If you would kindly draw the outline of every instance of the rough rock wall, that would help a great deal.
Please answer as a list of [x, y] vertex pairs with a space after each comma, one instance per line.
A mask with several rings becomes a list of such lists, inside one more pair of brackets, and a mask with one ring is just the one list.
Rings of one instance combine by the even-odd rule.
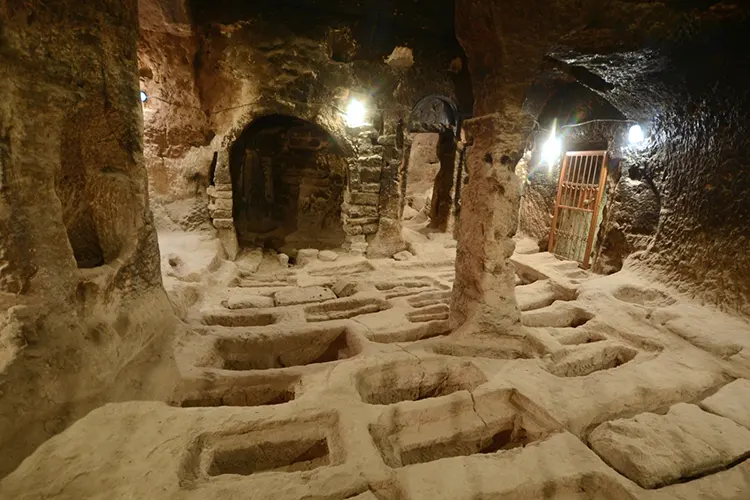
[[161, 285], [158, 245], [148, 204], [146, 174], [143, 167], [136, 53], [138, 30], [136, 2], [91, 1], [83, 3], [63, 0], [55, 2], [3, 2], [0, 6], [0, 166], [0, 418], [0, 476], [9, 472], [38, 445], [103, 401], [167, 396], [175, 377], [168, 359], [161, 359], [175, 325], [171, 308]]
[[143, 105], [144, 123], [144, 154], [149, 182], [149, 191], [154, 207], [160, 215], [186, 229], [193, 229], [208, 221], [206, 189], [210, 182], [210, 172], [214, 151], [209, 146], [214, 136], [202, 107], [195, 74], [194, 62], [198, 48], [198, 39], [194, 32], [187, 6], [183, 0], [160, 1], [156, 0], [139, 0], [140, 37], [138, 44], [138, 57], [141, 88], [149, 97]]
[[[626, 116], [642, 123], [652, 132], [645, 147], [629, 152], [622, 165], [657, 195], [642, 204], [650, 209], [660, 206], [659, 226], [649, 252], [641, 256], [650, 269], [658, 270], [664, 278], [688, 291], [700, 290], [702, 297], [726, 308], [747, 313], [749, 282], [747, 270], [748, 227], [746, 118], [748, 106], [746, 88], [748, 64], [748, 6], [740, 2], [673, 2], [617, 1], [598, 6], [595, 2], [484, 2], [477, 0], [457, 1], [457, 33], [469, 59], [476, 102], [475, 115], [500, 111], [506, 129], [497, 135], [505, 155], [515, 166], [531, 124], [520, 105], [538, 67], [529, 61], [541, 61], [543, 55], [581, 83], [602, 95]], [[459, 241], [459, 255], [469, 253]], [[639, 192], [647, 193], [639, 183]]]
[[[687, 11], [676, 4], [653, 4], [620, 2], [588, 30], [567, 36], [551, 55], [569, 64], [581, 66], [613, 87], [600, 93], [628, 116], [642, 123], [648, 134], [646, 144], [626, 152], [624, 165], [634, 183], [629, 187], [652, 191], [654, 196], [647, 204], [647, 210], [660, 209], [657, 229], [649, 251], [639, 256], [644, 267], [658, 272], [673, 285], [729, 310], [749, 313], [750, 281], [749, 269], [750, 217], [747, 134], [750, 99], [746, 91], [750, 65], [748, 52], [750, 16], [747, 5], [739, 2], [723, 2], [713, 5], [703, 4]], [[653, 218], [646, 218], [641, 225], [653, 226]]]
[[[335, 3], [307, 0], [293, 5], [286, 2], [222, 3], [195, 2], [193, 6], [200, 42], [196, 69], [202, 104], [216, 135], [213, 145], [218, 150], [217, 177], [223, 179], [224, 164], [221, 150], [229, 148], [253, 120], [273, 114], [297, 117], [320, 126], [339, 141], [349, 146], [346, 155], [350, 160], [347, 195], [344, 206], [349, 244], [361, 250], [375, 243], [370, 255], [390, 256], [393, 249], [404, 245], [400, 238], [399, 210], [388, 209], [391, 194], [400, 195], [402, 183], [399, 175], [403, 143], [399, 134], [413, 106], [425, 95], [437, 94], [459, 102], [467, 100], [459, 94], [457, 81], [469, 75], [462, 67], [457, 70], [455, 60], [463, 54], [453, 35], [451, 2], [421, 2], [404, 9], [393, 9], [377, 2], [365, 2], [366, 8], [359, 9], [346, 2]], [[342, 114], [351, 96], [364, 100], [370, 113], [371, 127], [367, 129], [347, 129]], [[214, 225], [232, 230], [232, 220], [214, 220]], [[390, 56], [395, 48], [405, 46], [411, 50], [397, 51], [395, 57]], [[216, 190], [227, 184], [216, 179]]]
[[658, 202], [661, 210], [655, 239], [644, 258], [646, 264], [659, 270], [672, 282], [688, 292], [696, 290], [699, 297], [729, 310], [736, 310], [750, 316], [750, 175], [750, 144], [747, 140], [750, 129], [750, 100], [743, 84], [722, 89], [717, 95], [692, 96], [684, 101], [689, 112], [680, 110], [669, 114], [653, 128], [656, 144], [649, 148], [647, 157], [637, 162], [646, 168], [645, 180], [657, 188], [653, 206]]

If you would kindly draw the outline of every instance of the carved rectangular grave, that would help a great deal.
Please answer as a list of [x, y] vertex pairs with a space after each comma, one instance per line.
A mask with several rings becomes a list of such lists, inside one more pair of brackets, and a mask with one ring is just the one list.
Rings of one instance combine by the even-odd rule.
[[561, 345], [581, 345], [604, 341], [608, 339], [608, 337], [602, 334], [590, 331], [583, 330], [563, 329], [553, 334], [553, 336]]
[[261, 312], [255, 312], [251, 310], [238, 310], [216, 309], [202, 312], [202, 323], [206, 325], [230, 327], [246, 327], [267, 326], [276, 323], [277, 319], [276, 314]]
[[338, 265], [336, 266], [329, 266], [322, 269], [312, 269], [307, 273], [311, 276], [340, 276], [344, 275], [349, 276], [374, 271], [375, 269], [374, 265], [368, 261], [361, 261], [355, 263]]
[[435, 405], [430, 411], [423, 409], [401, 409], [382, 416], [378, 423], [370, 427], [370, 431], [384, 461], [389, 467], [397, 468], [454, 457], [484, 454], [490, 454], [525, 446], [530, 443], [544, 439], [559, 429], [559, 425], [534, 404], [511, 390], [505, 390], [492, 394], [486, 394], [477, 401], [471, 396], [440, 406]]
[[409, 305], [415, 308], [419, 308], [441, 304], [449, 305], [451, 299], [452, 293], [449, 289], [445, 291], [429, 292], [420, 294], [410, 298], [406, 301]]
[[473, 357], [493, 359], [532, 359], [539, 356], [537, 348], [530, 340], [530, 336], [526, 335], [520, 336], [513, 336], [509, 335], [495, 338], [491, 344], [486, 342], [474, 344], [468, 343], [446, 342], [436, 343], [426, 348], [431, 352], [445, 356], [464, 357]]
[[187, 393], [179, 402], [180, 407], [207, 407], [230, 406], [259, 406], [283, 404], [295, 400], [295, 391], [293, 383], [283, 384], [265, 384], [244, 386], [233, 384], [227, 387], [218, 387]]
[[187, 469], [185, 473], [186, 477], [205, 480], [230, 475], [246, 476], [270, 473], [302, 473], [341, 464], [344, 457], [338, 441], [336, 417], [330, 414], [324, 414], [294, 422], [264, 422], [262, 429], [253, 424], [253, 430], [247, 432], [210, 434], [202, 436], [196, 443], [191, 453], [192, 459], [185, 462]]
[[583, 345], [570, 350], [547, 366], [549, 372], [560, 377], [575, 377], [586, 376], [599, 371], [614, 369], [633, 360], [639, 352], [637, 350], [609, 341], [602, 341]]
[[215, 476], [227, 474], [249, 475], [261, 472], [287, 472], [308, 471], [329, 465], [330, 461], [328, 444], [325, 438], [320, 439], [298, 440], [282, 442], [264, 442], [256, 443], [250, 446], [222, 449], [214, 452], [213, 459], [208, 471], [209, 475]]
[[308, 322], [320, 322], [325, 321], [347, 319], [367, 314], [379, 312], [387, 309], [391, 306], [385, 301], [372, 298], [344, 298], [330, 301], [323, 304], [312, 305], [305, 308], [305, 314]]
[[441, 285], [431, 278], [425, 277], [416, 277], [414, 278], [402, 278], [378, 281], [373, 284], [377, 290], [384, 292], [386, 299], [391, 299], [401, 297], [415, 295], [424, 292], [442, 289]]
[[345, 327], [312, 330], [290, 334], [258, 335], [243, 337], [223, 337], [217, 340], [215, 346], [222, 368], [229, 370], [261, 370], [283, 368], [331, 362], [351, 357], [358, 353], [358, 348], [352, 345], [350, 337]]
[[448, 395], [458, 391], [465, 390], [470, 391], [485, 382], [486, 378], [480, 370], [470, 362], [458, 363], [447, 363], [442, 360], [426, 360], [421, 362], [412, 362], [378, 366], [367, 369], [360, 373], [357, 378], [357, 388], [363, 401], [370, 404], [387, 405], [405, 401], [416, 401]]
[[590, 313], [572, 303], [563, 301], [557, 301], [548, 306], [522, 313], [522, 321], [524, 326], [531, 327], [536, 327], [577, 328], [584, 325], [593, 318], [593, 314]]
[[449, 319], [450, 309], [448, 305], [444, 304], [437, 304], [435, 305], [422, 307], [408, 313], [406, 315], [407, 320], [412, 323], [422, 323], [434, 321], [446, 321]]

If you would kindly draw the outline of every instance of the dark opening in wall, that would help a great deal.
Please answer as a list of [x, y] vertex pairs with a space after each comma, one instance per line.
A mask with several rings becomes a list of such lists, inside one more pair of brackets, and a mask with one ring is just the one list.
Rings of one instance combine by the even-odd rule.
[[214, 152], [211, 164], [209, 170], [209, 178], [208, 176], [210, 186], [214, 186], [215, 184], [215, 175], [218, 159], [218, 152]]
[[142, 208], [145, 201], [144, 187], [139, 181], [141, 164], [137, 161], [140, 148], [140, 130], [135, 126], [132, 111], [119, 109], [100, 96], [91, 95], [63, 121], [60, 142], [60, 153], [61, 163], [55, 185], [56, 192], [62, 206], [62, 219], [79, 268], [91, 268], [109, 263], [120, 257], [124, 247], [129, 247], [135, 242], [137, 230], [142, 220]]
[[74, 255], [79, 268], [91, 268], [100, 266], [104, 264], [104, 252], [102, 248], [91, 204], [92, 200], [87, 189], [87, 173], [83, 133], [91, 127], [82, 128], [77, 122], [82, 121], [82, 117], [89, 113], [81, 112], [76, 115], [62, 131], [61, 150], [62, 148], [60, 174], [56, 183], [57, 196], [61, 199], [63, 220]]
[[233, 189], [233, 216], [241, 245], [262, 245], [277, 249], [289, 244], [298, 248], [337, 248], [343, 243], [345, 235], [342, 228], [341, 208], [346, 180], [346, 160], [332, 136], [317, 125], [294, 117], [279, 115], [271, 115], [257, 119], [249, 125], [232, 147], [230, 163]]
[[[440, 96], [427, 96], [416, 104], [409, 118], [408, 129], [414, 135], [407, 166], [405, 192], [406, 203], [417, 212], [423, 211], [430, 219], [429, 227], [443, 231], [447, 230], [453, 204], [456, 150], [457, 110], [455, 105], [450, 99]], [[405, 212], [405, 218], [415, 218], [414, 210]]]
[[328, 32], [328, 52], [329, 56], [332, 60], [337, 62], [348, 63], [354, 60], [357, 50], [357, 44], [350, 28], [346, 27], [338, 29], [330, 29]]
[[62, 205], [63, 220], [74, 255], [79, 268], [92, 268], [104, 264], [104, 255], [94, 219], [90, 202], [86, 195], [86, 172], [76, 160], [80, 156], [76, 150], [76, 144], [67, 136], [77, 134], [77, 131], [68, 129], [63, 132], [63, 149], [61, 173], [57, 183], [57, 192]]

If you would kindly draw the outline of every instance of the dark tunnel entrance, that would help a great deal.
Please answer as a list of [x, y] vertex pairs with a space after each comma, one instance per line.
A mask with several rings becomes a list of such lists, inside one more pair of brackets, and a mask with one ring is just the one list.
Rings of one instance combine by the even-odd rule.
[[263, 246], [279, 250], [287, 245], [297, 248], [335, 248], [342, 245], [345, 235], [342, 228], [341, 215], [346, 172], [346, 160], [332, 136], [317, 125], [297, 118], [281, 115], [269, 115], [256, 120], [249, 125], [231, 148], [231, 170], [233, 193], [233, 214], [240, 246]]

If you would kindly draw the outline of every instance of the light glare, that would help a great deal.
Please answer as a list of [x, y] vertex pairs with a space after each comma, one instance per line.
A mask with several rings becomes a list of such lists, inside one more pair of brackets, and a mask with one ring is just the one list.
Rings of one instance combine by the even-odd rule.
[[636, 144], [640, 143], [644, 140], [644, 136], [642, 128], [637, 123], [630, 128], [628, 136], [629, 142], [631, 144]]
[[360, 101], [356, 99], [351, 99], [348, 105], [346, 113], [346, 122], [349, 127], [358, 127], [366, 124], [365, 117], [366, 119], [366, 109], [364, 104]]
[[148, 99], [148, 95], [143, 91], [140, 91], [140, 100], [143, 104]]
[[544, 144], [542, 148], [541, 157], [542, 163], [546, 163], [550, 169], [556, 164], [562, 152], [562, 142], [560, 138], [555, 135], [555, 127], [553, 124], [553, 128], [549, 138]]

